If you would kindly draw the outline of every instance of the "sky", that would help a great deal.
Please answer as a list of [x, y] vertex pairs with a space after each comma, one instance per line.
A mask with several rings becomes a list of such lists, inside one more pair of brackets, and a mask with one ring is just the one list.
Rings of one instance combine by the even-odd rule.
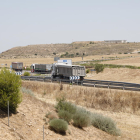
[[140, 42], [140, 0], [0, 0], [0, 53], [14, 47], [19, 46], [23, 46], [36, 44], [65, 43], [71, 43], [75, 41], [93, 41], [116, 40], [126, 40], [129, 42]]

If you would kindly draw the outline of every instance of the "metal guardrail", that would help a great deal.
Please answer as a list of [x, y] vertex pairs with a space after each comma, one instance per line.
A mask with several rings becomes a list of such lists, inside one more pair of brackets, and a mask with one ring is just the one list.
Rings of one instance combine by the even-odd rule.
[[96, 87], [105, 88], [116, 89], [129, 90], [136, 91], [140, 91], [140, 84], [131, 83], [123, 82], [108, 81], [98, 80], [94, 80], [84, 79], [83, 84], [83, 86], [87, 86]]
[[33, 81], [51, 82], [56, 81], [60, 82], [69, 83], [80, 85], [91, 87], [98, 87], [103, 88], [116, 89], [127, 90], [136, 91], [140, 91], [140, 84], [130, 83], [124, 82], [110, 81], [96, 80], [84, 79], [84, 81], [73, 80], [65, 79], [51, 79], [51, 77], [47, 77], [35, 76], [21, 76], [21, 79]]

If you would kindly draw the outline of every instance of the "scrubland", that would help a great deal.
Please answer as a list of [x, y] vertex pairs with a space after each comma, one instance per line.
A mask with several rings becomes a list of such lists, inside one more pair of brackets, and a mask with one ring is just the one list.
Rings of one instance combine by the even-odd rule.
[[[76, 139], [85, 140], [97, 140], [95, 139], [102, 140], [121, 140], [134, 139], [138, 140], [140, 139], [139, 135], [140, 131], [140, 92], [134, 92], [117, 90], [101, 89], [71, 85], [56, 83], [48, 83], [33, 81], [22, 81], [22, 88], [26, 89], [26, 91], [22, 91], [23, 95], [23, 100], [17, 109], [18, 113], [10, 116], [10, 127], [7, 126], [7, 118], [6, 114], [0, 111], [0, 140], [11, 139], [9, 140], [21, 139], [38, 140], [43, 139], [43, 124], [44, 126], [44, 135], [46, 140], [55, 140], [59, 139], [64, 140], [78, 140]], [[84, 108], [89, 111], [95, 113], [99, 113], [103, 115], [111, 118], [115, 121], [117, 126], [121, 131], [121, 136], [113, 136], [92, 126], [86, 127], [82, 129], [77, 128], [70, 124], [67, 134], [63, 135], [56, 133], [49, 129], [48, 125], [43, 120], [46, 113], [50, 112], [55, 114], [57, 112], [55, 111], [56, 99], [59, 97], [65, 97], [67, 101], [74, 103], [78, 106]]]
[[[75, 86], [67, 85], [63, 85], [55, 83], [45, 83], [31, 82], [23, 81], [22, 86], [28, 89], [31, 89], [35, 94], [36, 98], [37, 98], [42, 101], [53, 104], [55, 105], [56, 101], [56, 98], [60, 97], [65, 96], [67, 100], [91, 111], [92, 112], [100, 113], [106, 116], [108, 116], [115, 120], [122, 133], [121, 137], [117, 137], [117, 139], [139, 139], [140, 127], [140, 97], [140, 93], [138, 92], [134, 92], [117, 90], [99, 89], [87, 87]], [[113, 139], [115, 137], [113, 137], [109, 139]]]
[[100, 109], [108, 111], [119, 112], [132, 113], [138, 115], [140, 115], [140, 94], [139, 92], [123, 91], [112, 90], [92, 88], [93, 87], [83, 87], [79, 86], [63, 85], [63, 87], [59, 87], [62, 85], [56, 84], [45, 83], [31, 82], [23, 81], [22, 86], [28, 89], [31, 89], [32, 91], [41, 95], [44, 96], [54, 99], [54, 100], [60, 96], [66, 96], [66, 99], [74, 102], [79, 105], [81, 105], [87, 107], [96, 109]]

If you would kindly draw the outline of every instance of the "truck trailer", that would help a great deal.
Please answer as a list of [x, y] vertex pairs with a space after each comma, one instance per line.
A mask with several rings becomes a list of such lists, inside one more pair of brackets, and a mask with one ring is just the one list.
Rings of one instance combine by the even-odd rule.
[[51, 72], [52, 68], [52, 64], [32, 64], [31, 67], [31, 72], [34, 73], [32, 72], [37, 72], [44, 73]]
[[12, 69], [16, 71], [22, 71], [23, 69], [23, 62], [12, 62]]

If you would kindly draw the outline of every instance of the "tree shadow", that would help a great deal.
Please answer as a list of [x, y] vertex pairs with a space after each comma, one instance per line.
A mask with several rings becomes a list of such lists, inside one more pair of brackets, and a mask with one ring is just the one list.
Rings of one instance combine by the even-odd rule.
[[54, 131], [54, 132], [63, 136], [67, 135], [66, 134], [66, 132], [60, 132], [62, 131], [59, 132], [54, 129], [53, 128], [49, 126], [48, 128], [52, 131]]
[[[4, 110], [0, 109], [0, 118], [4, 118], [8, 117], [8, 110]], [[12, 116], [13, 113], [11, 112], [9, 112], [9, 116]]]

